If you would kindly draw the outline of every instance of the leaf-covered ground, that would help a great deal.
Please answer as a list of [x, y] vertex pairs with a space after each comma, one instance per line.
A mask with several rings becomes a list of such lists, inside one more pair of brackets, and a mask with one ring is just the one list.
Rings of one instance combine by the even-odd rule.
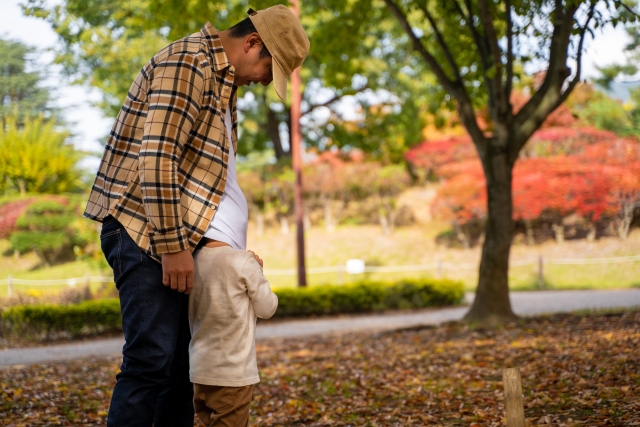
[[[534, 319], [496, 331], [470, 330], [465, 326], [457, 325], [379, 333], [362, 333], [289, 340], [263, 341], [258, 344], [262, 381], [256, 390], [252, 407], [254, 426], [408, 426], [413, 425], [474, 426], [505, 426], [500, 368], [517, 366], [521, 369], [528, 425], [585, 426], [640, 426], [640, 312], [584, 315], [559, 315]], [[0, 372], [0, 426], [56, 425], [103, 425], [118, 362], [109, 360], [6, 369]]]

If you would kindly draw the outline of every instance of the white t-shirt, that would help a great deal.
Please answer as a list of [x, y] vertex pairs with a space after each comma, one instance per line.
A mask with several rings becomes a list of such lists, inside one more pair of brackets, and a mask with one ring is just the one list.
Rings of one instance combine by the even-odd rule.
[[232, 122], [230, 109], [227, 108], [225, 119], [225, 125], [227, 132], [229, 143], [229, 156], [226, 185], [217, 210], [204, 236], [219, 241], [225, 242], [235, 249], [242, 250], [246, 250], [248, 219], [248, 207], [246, 199], [239, 186], [237, 179], [236, 166], [231, 134], [232, 134]]

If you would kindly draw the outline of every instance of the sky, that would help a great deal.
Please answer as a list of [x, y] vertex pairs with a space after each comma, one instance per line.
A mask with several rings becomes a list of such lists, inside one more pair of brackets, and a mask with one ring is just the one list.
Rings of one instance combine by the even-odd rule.
[[[78, 148], [89, 151], [101, 151], [99, 140], [104, 138], [108, 133], [112, 124], [112, 119], [104, 118], [100, 110], [91, 104], [100, 99], [99, 93], [85, 86], [72, 86], [66, 83], [54, 66], [49, 68], [55, 68], [49, 72], [48, 84], [57, 88], [57, 105], [65, 109], [65, 118], [70, 124], [74, 137], [73, 142]], [[57, 41], [57, 35], [44, 20], [23, 16], [18, 0], [0, 0], [0, 37], [19, 40], [42, 51], [54, 46]], [[621, 25], [616, 30], [610, 27], [596, 31], [596, 39], [588, 43], [583, 62], [583, 75], [587, 78], [597, 75], [596, 65], [602, 66], [618, 62], [624, 62], [623, 49], [629, 39]], [[44, 66], [50, 63], [54, 57], [51, 53], [44, 53], [38, 62]], [[97, 157], [85, 161], [85, 167], [97, 170], [98, 162]]]

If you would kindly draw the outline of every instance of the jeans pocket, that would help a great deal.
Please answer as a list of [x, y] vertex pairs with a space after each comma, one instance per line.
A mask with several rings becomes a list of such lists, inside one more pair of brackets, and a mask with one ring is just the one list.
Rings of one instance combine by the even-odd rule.
[[115, 230], [104, 230], [100, 237], [101, 243], [101, 248], [109, 265], [113, 269], [114, 279], [116, 283], [122, 274], [121, 251], [122, 249], [122, 242], [121, 229], [117, 229]]

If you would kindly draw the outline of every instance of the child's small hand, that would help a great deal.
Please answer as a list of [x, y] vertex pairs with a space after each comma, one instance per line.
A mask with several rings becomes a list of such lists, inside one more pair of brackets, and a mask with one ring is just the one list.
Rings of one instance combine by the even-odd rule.
[[249, 252], [253, 255], [254, 259], [258, 262], [261, 267], [263, 267], [263, 260], [254, 252], [250, 250], [247, 251]]

